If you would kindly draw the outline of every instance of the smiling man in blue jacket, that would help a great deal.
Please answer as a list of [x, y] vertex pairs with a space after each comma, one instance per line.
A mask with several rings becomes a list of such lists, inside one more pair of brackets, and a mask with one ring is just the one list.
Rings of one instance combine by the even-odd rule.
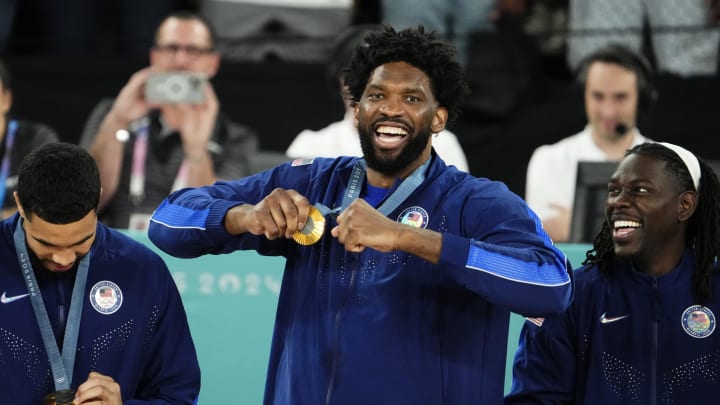
[[575, 299], [569, 310], [560, 317], [525, 323], [514, 365], [512, 390], [505, 404], [636, 404], [641, 405], [714, 403], [720, 386], [720, 332], [716, 329], [717, 315], [720, 311], [720, 285], [716, 259], [720, 253], [720, 185], [711, 168], [684, 148], [666, 143], [645, 143], [635, 147], [628, 152], [609, 182], [605, 222], [583, 267], [575, 272]]
[[420, 28], [397, 32], [389, 28], [369, 34], [356, 49], [345, 78], [356, 104], [355, 111], [364, 156], [293, 161], [258, 175], [201, 188], [181, 190], [167, 198], [152, 217], [149, 234], [152, 241], [170, 254], [186, 257], [253, 249], [264, 255], [282, 255], [287, 259], [279, 301], [267, 376], [265, 404], [494, 404], [502, 402], [505, 356], [510, 310], [533, 315], [561, 313], [569, 304], [573, 292], [565, 256], [553, 245], [526, 204], [502, 184], [474, 177], [445, 164], [432, 148], [431, 137], [455, 119], [467, 87], [453, 48]]

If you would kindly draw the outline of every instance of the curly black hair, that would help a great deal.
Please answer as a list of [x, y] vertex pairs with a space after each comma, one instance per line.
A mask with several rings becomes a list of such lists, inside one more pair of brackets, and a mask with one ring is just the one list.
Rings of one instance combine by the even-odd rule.
[[436, 31], [426, 33], [423, 26], [419, 25], [416, 29], [410, 28], [398, 32], [390, 26], [384, 26], [382, 30], [368, 34], [360, 44], [356, 46], [348, 68], [345, 72], [344, 79], [355, 101], [359, 101], [365, 89], [371, 74], [377, 67], [390, 62], [405, 62], [421, 70], [428, 76], [434, 96], [442, 107], [448, 109], [448, 127], [458, 118], [465, 97], [470, 91], [464, 79], [464, 69], [457, 59], [455, 47], [438, 39]]
[[52, 224], [66, 224], [82, 220], [89, 212], [97, 210], [100, 196], [100, 180], [98, 168], [92, 156], [81, 147], [68, 143], [58, 142], [44, 145], [32, 151], [22, 160], [19, 169], [17, 193], [24, 212], [30, 222], [34, 214]]
[[[696, 298], [702, 306], [708, 304], [712, 297], [711, 280], [712, 273], [717, 271], [716, 259], [720, 254], [720, 184], [716, 175], [711, 167], [703, 159], [698, 158], [701, 170], [701, 176], [698, 192], [697, 206], [688, 224], [686, 239], [687, 246], [693, 248], [697, 260], [696, 264], [698, 269], [694, 276], [693, 289]], [[687, 167], [674, 151], [658, 143], [643, 143], [627, 151], [625, 156], [636, 154], [660, 160], [665, 162], [665, 173], [676, 180], [685, 191], [695, 191], [694, 185]], [[611, 229], [605, 220], [600, 231], [593, 241], [593, 249], [587, 252], [584, 264], [597, 264], [601, 273], [608, 275], [612, 270], [612, 263], [615, 258]]]

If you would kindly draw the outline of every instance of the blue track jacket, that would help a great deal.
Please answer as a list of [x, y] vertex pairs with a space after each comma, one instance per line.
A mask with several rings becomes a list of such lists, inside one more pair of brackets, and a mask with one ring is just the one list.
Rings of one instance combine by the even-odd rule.
[[[71, 385], [73, 389], [87, 380], [89, 373], [95, 371], [113, 378], [120, 386], [124, 405], [196, 404], [200, 385], [200, 370], [182, 302], [170, 273], [162, 259], [148, 248], [120, 233], [98, 223], [95, 240], [92, 246], [77, 347], [77, 352]], [[16, 215], [0, 223], [0, 361], [0, 403], [17, 405], [39, 405], [46, 394], [55, 391], [48, 357], [15, 250], [13, 235], [20, 216]], [[64, 273], [52, 273], [34, 262], [33, 268], [60, 351], [77, 267]]]
[[394, 220], [409, 222], [442, 233], [442, 254], [438, 265], [401, 251], [382, 253], [369, 248], [360, 253], [349, 253], [328, 232], [336, 223], [330, 214], [325, 233], [318, 243], [304, 247], [288, 239], [272, 240], [249, 234], [233, 236], [224, 231], [223, 218], [230, 208], [243, 203], [256, 204], [275, 188], [294, 189], [314, 203], [334, 208], [340, 206], [357, 158], [298, 160], [254, 176], [197, 189], [184, 189], [173, 194], [154, 212], [149, 231], [150, 239], [167, 253], [181, 257], [194, 257], [207, 253], [217, 254], [250, 249], [266, 255], [281, 255], [287, 258], [279, 301], [267, 376], [265, 404], [499, 404], [502, 399], [509, 311], [536, 315], [559, 314], [571, 303], [572, 285], [564, 255], [553, 246], [527, 205], [501, 183], [478, 179], [447, 165], [434, 154], [424, 181], [388, 216]]
[[545, 319], [540, 327], [529, 321], [525, 322], [514, 364], [512, 389], [505, 404], [633, 404], [644, 405], [667, 404], [718, 404], [717, 394], [720, 390], [720, 332], [716, 327], [717, 316], [720, 312], [720, 280], [717, 274], [713, 276], [713, 303], [707, 307], [698, 306], [692, 294], [692, 278], [695, 267], [693, 255], [687, 251], [680, 264], [671, 272], [658, 278], [635, 271], [629, 262], [617, 262], [610, 276], [601, 275], [596, 267], [584, 267], [575, 272], [575, 299], [569, 310], [559, 317]]

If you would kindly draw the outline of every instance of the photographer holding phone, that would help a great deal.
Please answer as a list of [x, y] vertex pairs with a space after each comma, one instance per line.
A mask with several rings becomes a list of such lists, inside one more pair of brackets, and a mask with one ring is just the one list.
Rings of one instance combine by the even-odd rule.
[[250, 174], [250, 158], [257, 150], [257, 137], [250, 129], [231, 121], [219, 111], [219, 102], [209, 80], [217, 73], [221, 55], [215, 50], [215, 38], [212, 27], [201, 16], [188, 12], [176, 12], [165, 18], [157, 29], [154, 46], [150, 51], [150, 66], [140, 70], [133, 75], [114, 100], [103, 100], [95, 108], [85, 125], [80, 145], [88, 149], [98, 163], [103, 187], [100, 204], [102, 221], [112, 227], [144, 230], [152, 210], [172, 191], [186, 186], [193, 187], [211, 184], [218, 179], [233, 179]]

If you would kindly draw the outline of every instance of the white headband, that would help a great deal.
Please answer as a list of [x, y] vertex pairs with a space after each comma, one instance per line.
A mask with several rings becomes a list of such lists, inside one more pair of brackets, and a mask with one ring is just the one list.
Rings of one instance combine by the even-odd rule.
[[701, 176], [701, 170], [699, 162], [697, 158], [693, 153], [682, 147], [677, 145], [664, 142], [660, 142], [660, 144], [675, 152], [680, 158], [684, 163], [688, 170], [691, 176], [695, 188], [695, 192], [699, 190], [699, 184]]

